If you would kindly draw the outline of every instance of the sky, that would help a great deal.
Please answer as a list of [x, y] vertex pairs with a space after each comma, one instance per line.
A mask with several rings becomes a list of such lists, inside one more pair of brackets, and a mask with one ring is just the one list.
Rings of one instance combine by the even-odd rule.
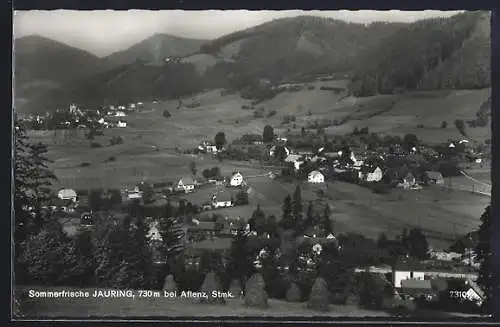
[[363, 10], [357, 11], [303, 11], [299, 10], [273, 11], [221, 10], [190, 11], [174, 10], [154, 11], [140, 10], [118, 11], [109, 10], [89, 11], [76, 11], [66, 10], [44, 11], [32, 10], [34, 11], [14, 11], [14, 38], [32, 35], [40, 35], [87, 51], [101, 57], [106, 56], [114, 52], [123, 50], [155, 34], [164, 33], [182, 37], [205, 39], [213, 39], [229, 33], [258, 25], [276, 18], [291, 17], [303, 15], [310, 15], [328, 17], [356, 23], [368, 23], [376, 21], [399, 22], [410, 22], [421, 19], [437, 17], [449, 17], [459, 11], [400, 11], [396, 10], [386, 11]]

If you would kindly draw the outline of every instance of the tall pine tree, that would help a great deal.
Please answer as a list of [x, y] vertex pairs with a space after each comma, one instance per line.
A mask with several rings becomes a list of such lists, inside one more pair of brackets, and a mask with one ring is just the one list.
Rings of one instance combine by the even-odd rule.
[[[481, 217], [481, 224], [478, 233], [478, 241], [475, 250], [477, 259], [480, 263], [479, 275], [477, 281], [485, 293], [486, 298], [483, 304], [483, 308], [485, 312], [492, 312], [491, 307], [493, 295], [498, 289], [498, 281], [496, 280], [494, 275], [493, 256], [491, 245], [491, 239], [493, 235], [492, 230], [492, 225], [491, 206], [488, 206], [485, 210]], [[497, 289], [495, 291], [495, 284]]]
[[56, 177], [48, 168], [47, 163], [51, 162], [46, 157], [47, 150], [46, 146], [40, 143], [34, 144], [30, 144], [23, 128], [16, 122], [14, 138], [15, 143], [14, 162], [15, 194], [14, 192], [15, 230], [16, 256], [20, 253], [20, 243], [29, 237], [28, 236], [36, 233], [42, 228], [44, 220], [41, 211], [41, 207], [48, 201], [50, 192], [49, 188]]
[[260, 207], [258, 204], [256, 209], [253, 213], [251, 219], [253, 220], [254, 224], [253, 229], [259, 235], [263, 234], [265, 231], [266, 222], [266, 218], [265, 214]]
[[293, 195], [292, 208], [292, 212], [294, 224], [294, 230], [297, 230], [300, 225], [301, 227], [302, 219], [302, 212], [303, 208], [302, 203], [302, 199], [300, 185], [297, 185]]
[[292, 206], [292, 201], [290, 195], [287, 195], [284, 200], [284, 202], [282, 206], [282, 218], [280, 222], [280, 224], [284, 230], [293, 229], [293, 225]]
[[322, 221], [322, 228], [325, 236], [329, 236], [328, 235], [333, 233], [333, 224], [330, 218], [331, 214], [331, 212], [330, 208], [328, 204], [326, 204], [323, 212]]

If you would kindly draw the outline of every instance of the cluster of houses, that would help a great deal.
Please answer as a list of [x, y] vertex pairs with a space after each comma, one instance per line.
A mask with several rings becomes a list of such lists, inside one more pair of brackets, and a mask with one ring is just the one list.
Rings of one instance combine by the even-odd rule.
[[439, 296], [448, 291], [450, 297], [455, 297], [453, 292], [457, 292], [459, 302], [470, 302], [480, 307], [485, 299], [485, 295], [481, 288], [477, 284], [478, 275], [476, 271], [464, 265], [461, 268], [447, 269], [422, 262], [407, 260], [402, 260], [392, 267], [388, 266], [361, 268], [354, 270], [358, 273], [363, 272], [368, 272], [379, 275], [386, 282], [394, 288], [394, 294], [396, 299], [409, 300], [423, 299], [431, 303], [439, 300]]
[[[389, 155], [373, 152], [357, 152], [351, 151], [348, 155], [344, 155], [343, 151], [333, 152], [327, 152], [321, 147], [316, 153], [310, 152], [302, 152], [297, 153], [285, 146], [286, 157], [284, 163], [293, 166], [294, 171], [297, 172], [307, 163], [312, 163], [316, 169], [308, 172], [307, 177], [307, 182], [315, 184], [326, 182], [328, 176], [341, 176], [345, 174], [349, 174], [356, 177], [358, 181], [366, 183], [376, 183], [384, 180], [394, 182], [400, 187], [407, 189], [414, 189], [420, 187], [416, 176], [410, 171], [405, 171], [398, 169], [385, 168], [384, 162]], [[426, 171], [421, 178], [422, 184], [444, 184], [444, 179], [442, 174], [437, 171]], [[409, 154], [391, 154], [391, 156], [413, 156], [419, 150], [414, 147], [414, 152]], [[274, 155], [275, 145], [270, 150], [270, 156]]]
[[112, 105], [98, 109], [81, 109], [76, 104], [72, 104], [66, 109], [59, 109], [52, 113], [36, 114], [17, 114], [20, 122], [33, 129], [49, 129], [92, 128], [100, 127], [105, 128], [122, 128], [127, 127], [127, 122], [125, 119], [128, 113], [132, 112], [143, 106], [142, 102], [136, 103], [131, 103], [126, 106], [122, 105]]

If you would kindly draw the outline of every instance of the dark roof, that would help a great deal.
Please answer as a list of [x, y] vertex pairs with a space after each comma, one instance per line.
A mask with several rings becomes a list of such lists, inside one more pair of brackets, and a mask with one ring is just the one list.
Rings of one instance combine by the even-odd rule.
[[231, 238], [226, 237], [224, 238], [219, 238], [203, 240], [203, 241], [195, 243], [189, 245], [190, 248], [196, 250], [213, 250], [218, 251], [229, 250], [232, 244], [233, 239]]
[[413, 271], [432, 272], [455, 273], [459, 274], [470, 273], [475, 273], [476, 271], [467, 266], [454, 263], [450, 263], [430, 260], [421, 262], [413, 260], [409, 260], [397, 263], [395, 266], [395, 270], [402, 271]]
[[409, 279], [405, 280], [401, 280], [401, 287], [404, 289], [420, 289], [431, 290], [432, 288], [431, 281], [429, 280]]
[[183, 184], [186, 185], [194, 185], [195, 183], [195, 181], [193, 177], [191, 176], [183, 176], [178, 179], [178, 182], [182, 180]]
[[189, 230], [215, 230], [215, 222], [205, 221], [200, 221], [199, 224], [191, 226], [188, 227]]
[[443, 179], [443, 175], [439, 172], [433, 171], [426, 171], [425, 174], [428, 178], [433, 179]]
[[228, 192], [220, 192], [216, 194], [216, 201], [231, 201], [232, 199], [232, 194]]

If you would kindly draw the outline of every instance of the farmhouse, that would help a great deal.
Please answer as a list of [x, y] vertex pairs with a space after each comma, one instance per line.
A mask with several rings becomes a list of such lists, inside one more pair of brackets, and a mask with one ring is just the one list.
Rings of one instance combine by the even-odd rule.
[[186, 237], [185, 239], [187, 243], [197, 242], [207, 238], [215, 237], [216, 233], [216, 222], [201, 221], [197, 221], [195, 224], [186, 228]]
[[415, 185], [416, 184], [416, 180], [414, 176], [411, 172], [409, 172], [403, 176], [402, 181], [400, 185], [405, 188], [409, 188]]
[[444, 184], [444, 180], [443, 176], [440, 172], [430, 171], [426, 171], [424, 174], [424, 181], [428, 184]]
[[74, 202], [76, 202], [77, 198], [77, 194], [74, 190], [70, 189], [63, 189], [59, 191], [57, 197], [62, 200], [70, 200]]
[[380, 167], [376, 167], [375, 169], [368, 167], [362, 167], [360, 172], [358, 174], [359, 179], [364, 181], [367, 182], [378, 182], [382, 180], [383, 174], [383, 173]]
[[308, 175], [308, 182], [311, 183], [324, 183], [325, 179], [323, 174], [319, 171], [316, 170], [311, 172]]
[[234, 187], [238, 187], [242, 185], [243, 181], [243, 177], [241, 173], [239, 172], [235, 172], [231, 177], [229, 182], [230, 186]]
[[213, 195], [212, 200], [212, 204], [213, 208], [217, 208], [232, 207], [233, 205], [233, 201], [232, 196], [230, 193], [224, 192], [220, 192], [218, 193]]
[[187, 193], [192, 192], [195, 190], [196, 182], [194, 178], [189, 176], [185, 176], [178, 179], [177, 184], [176, 182], [175, 190], [179, 192], [183, 192]]
[[138, 186], [137, 185], [134, 189], [127, 192], [127, 198], [130, 200], [141, 199], [143, 194], [142, 190], [141, 192]]
[[287, 156], [285, 160], [285, 163], [293, 163], [294, 167], [295, 170], [299, 170], [300, 167], [304, 162], [302, 158], [302, 155], [295, 154], [291, 154]]
[[401, 280], [401, 287], [399, 291], [398, 290], [399, 295], [408, 296], [410, 300], [418, 298], [422, 296], [429, 298], [431, 298], [438, 294], [432, 289], [431, 280], [413, 279]]
[[393, 281], [394, 287], [398, 288], [402, 288], [402, 281], [410, 279], [417, 280], [421, 280], [437, 278], [450, 278], [466, 280], [468, 279], [473, 280], [477, 280], [477, 273], [473, 273], [469, 271], [465, 271], [461, 272], [457, 269], [456, 271], [452, 271], [440, 268], [434, 267], [427, 267], [417, 262], [401, 262], [396, 265], [392, 271]]

